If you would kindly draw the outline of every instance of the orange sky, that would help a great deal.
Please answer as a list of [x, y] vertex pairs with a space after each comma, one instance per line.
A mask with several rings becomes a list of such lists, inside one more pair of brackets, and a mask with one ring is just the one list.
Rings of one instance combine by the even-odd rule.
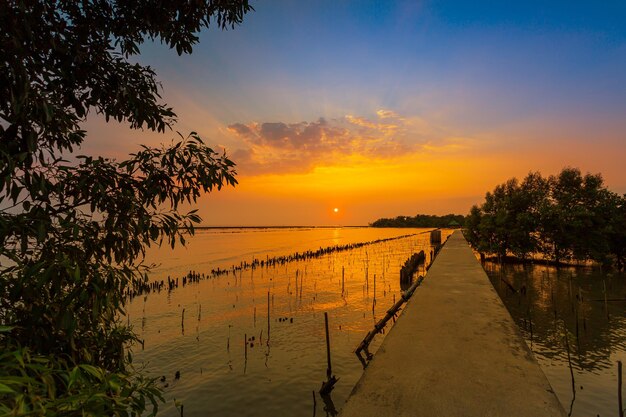
[[[278, 144], [262, 139], [247, 140], [227, 125], [207, 125], [205, 129], [221, 139], [218, 143], [231, 142], [226, 151], [237, 163], [239, 185], [202, 197], [198, 207], [206, 225], [365, 225], [380, 217], [394, 217], [398, 215], [467, 213], [472, 204], [480, 203], [486, 191], [513, 176], [522, 177], [532, 170], [540, 170], [545, 176], [556, 173], [564, 166], [578, 166], [584, 171], [602, 172], [609, 187], [624, 193], [625, 178], [622, 162], [626, 149], [623, 142], [617, 141], [609, 147], [601, 146], [583, 140], [561, 139], [556, 136], [529, 135], [527, 131], [536, 130], [531, 126], [516, 127], [519, 131], [499, 133], [490, 132], [468, 138], [429, 127], [426, 121], [410, 122], [404, 119], [395, 125], [387, 118], [383, 127], [379, 116], [370, 120], [363, 117], [355, 124], [351, 116], [312, 135], [307, 146], [291, 145], [306, 128], [300, 125], [293, 127], [294, 132], [284, 131], [278, 136]], [[104, 126], [102, 121], [90, 123], [113, 135], [127, 136], [129, 141], [116, 148], [106, 146], [106, 140], [95, 140], [85, 148], [92, 153], [103, 153], [120, 158], [140, 143], [159, 144], [169, 136], [129, 132], [122, 126]], [[417, 145], [410, 139], [417, 135], [425, 135], [433, 138]], [[248, 153], [232, 151], [233, 147], [250, 145]], [[339, 128], [334, 137], [323, 130]], [[498, 141], [499, 136], [508, 137], [506, 145]]]
[[[422, 2], [356, 3], [347, 8], [330, 1], [322, 7], [282, 2], [258, 4], [242, 26], [228, 32], [206, 31], [192, 55], [179, 57], [158, 44], [146, 46], [139, 60], [155, 69], [163, 85], [162, 97], [180, 116], [175, 129], [185, 134], [195, 130], [215, 149], [224, 149], [237, 164], [239, 186], [203, 197], [198, 205], [205, 225], [365, 225], [381, 217], [423, 214], [467, 213], [472, 204], [481, 202], [486, 191], [514, 176], [521, 178], [531, 170], [553, 175], [566, 166], [578, 167], [584, 172], [602, 173], [610, 190], [626, 194], [626, 32], [617, 5], [577, 8], [567, 4], [518, 5], [515, 13], [479, 1], [470, 9], [449, 3]], [[177, 136], [130, 131], [126, 125], [107, 124], [92, 114], [86, 126], [89, 136], [81, 152], [122, 158], [143, 143], [156, 146]]]

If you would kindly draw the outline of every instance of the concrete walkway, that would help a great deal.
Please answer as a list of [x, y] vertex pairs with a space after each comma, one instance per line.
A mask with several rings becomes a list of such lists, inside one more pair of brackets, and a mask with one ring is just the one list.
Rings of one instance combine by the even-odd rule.
[[424, 282], [416, 291], [355, 387], [341, 413], [341, 417], [456, 416], [565, 416], [566, 414], [508, 312], [504, 306], [460, 231], [456, 231], [448, 240], [428, 273]]

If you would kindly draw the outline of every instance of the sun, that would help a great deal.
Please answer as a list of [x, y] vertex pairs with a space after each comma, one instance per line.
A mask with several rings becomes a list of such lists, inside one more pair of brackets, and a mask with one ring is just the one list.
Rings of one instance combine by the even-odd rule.
[[338, 213], [339, 212], [339, 208], [334, 208], [333, 211], [334, 213]]

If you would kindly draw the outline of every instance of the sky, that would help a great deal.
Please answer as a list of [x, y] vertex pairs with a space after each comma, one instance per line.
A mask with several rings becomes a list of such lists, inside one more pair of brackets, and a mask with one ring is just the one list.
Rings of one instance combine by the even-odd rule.
[[[409, 1], [326, 0], [322, 1], [251, 1], [254, 9], [235, 30], [204, 29], [191, 55], [180, 56], [160, 43], [145, 44], [137, 61], [154, 69], [163, 86], [162, 98], [179, 116], [174, 129], [185, 135], [194, 130], [214, 149], [227, 154], [236, 164], [238, 186], [202, 196], [197, 206], [205, 226], [323, 225], [365, 225], [381, 217], [422, 214], [467, 213], [472, 205], [482, 203], [485, 193], [511, 177], [523, 178], [530, 170], [551, 176], [567, 166], [602, 174], [609, 189], [626, 194], [626, 2], [622, 1]], [[178, 136], [173, 131], [162, 134], [130, 130], [126, 124], [107, 123], [92, 114], [85, 124], [89, 135], [81, 152], [122, 159], [143, 144], [157, 146]]]

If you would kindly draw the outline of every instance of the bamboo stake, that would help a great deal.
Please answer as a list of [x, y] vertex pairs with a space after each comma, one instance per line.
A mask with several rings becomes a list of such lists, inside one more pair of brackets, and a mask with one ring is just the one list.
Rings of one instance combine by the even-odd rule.
[[376, 298], [376, 274], [374, 274], [373, 280], [374, 278], [373, 286], [374, 296], [373, 294], [374, 300], [375, 302]]
[[327, 351], [327, 381], [323, 382], [320, 391], [320, 395], [324, 396], [329, 394], [338, 380], [332, 373], [331, 357], [330, 350], [330, 342], [328, 320], [328, 316], [327, 312], [324, 313], [325, 321], [326, 347]]
[[268, 303], [267, 310], [267, 343], [269, 346], [270, 338], [270, 293], [268, 290], [267, 299]]
[[565, 340], [569, 367], [571, 378], [573, 396], [575, 397], [576, 392], [574, 375], [571, 360], [570, 349], [567, 332], [567, 328], [564, 322], [565, 334]]
[[624, 410], [622, 402], [622, 362], [618, 360], [618, 395], [619, 417], [624, 417]]
[[608, 303], [606, 286], [606, 282], [603, 278], [604, 297], [605, 310], [607, 318], [607, 320], [611, 320], [610, 319], [608, 308]]
[[327, 312], [324, 313], [325, 321], [325, 333], [326, 337], [327, 359], [327, 378], [330, 379], [332, 374], [331, 356], [330, 349], [329, 329], [328, 322], [328, 316]]
[[345, 269], [342, 265], [342, 296], [344, 295], [345, 287], [345, 280], [344, 282], [345, 276]]

